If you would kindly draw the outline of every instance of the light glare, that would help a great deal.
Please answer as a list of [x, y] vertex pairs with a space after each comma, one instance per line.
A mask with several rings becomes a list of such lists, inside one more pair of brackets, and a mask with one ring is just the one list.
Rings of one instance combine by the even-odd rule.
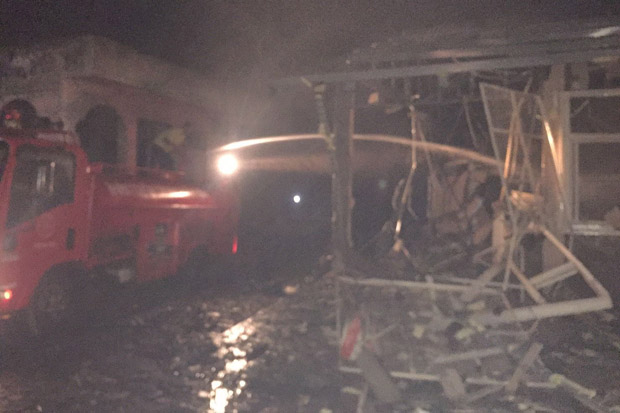
[[592, 38], [599, 38], [609, 36], [617, 33], [620, 32], [620, 26], [608, 26], [610, 27], [606, 27], [598, 29], [590, 33], [588, 36]]
[[230, 175], [234, 174], [237, 170], [239, 165], [236, 157], [230, 154], [225, 154], [220, 157], [217, 162], [217, 167], [220, 173], [224, 175]]

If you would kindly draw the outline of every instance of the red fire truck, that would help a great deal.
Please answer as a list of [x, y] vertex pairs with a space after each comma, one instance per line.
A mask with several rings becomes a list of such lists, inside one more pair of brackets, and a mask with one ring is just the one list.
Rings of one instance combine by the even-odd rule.
[[67, 321], [76, 295], [87, 280], [97, 277], [112, 277], [121, 282], [143, 282], [165, 277], [175, 273], [198, 251], [226, 255], [235, 254], [237, 246], [238, 203], [233, 191], [221, 189], [208, 192], [202, 188], [185, 183], [181, 174], [161, 170], [131, 169], [110, 165], [89, 163], [85, 153], [70, 134], [59, 132], [0, 130], [0, 238], [2, 242], [0, 253], [0, 314], [5, 320], [18, 313], [27, 314], [31, 324], [41, 331]]

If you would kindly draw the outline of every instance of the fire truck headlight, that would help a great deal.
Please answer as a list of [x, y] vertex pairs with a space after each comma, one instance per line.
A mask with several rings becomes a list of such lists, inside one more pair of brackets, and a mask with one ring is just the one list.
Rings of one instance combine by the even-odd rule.
[[0, 292], [2, 299], [6, 300], [7, 301], [11, 299], [13, 295], [13, 291], [9, 289]]
[[231, 154], [225, 154], [218, 158], [217, 163], [217, 168], [219, 172], [223, 175], [231, 175], [235, 173], [238, 169], [239, 165], [237, 158]]

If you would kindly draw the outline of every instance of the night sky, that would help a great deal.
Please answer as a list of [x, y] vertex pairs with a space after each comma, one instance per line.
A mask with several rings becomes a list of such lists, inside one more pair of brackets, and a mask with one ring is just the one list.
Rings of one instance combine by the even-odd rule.
[[[620, 20], [620, 1], [548, 0], [544, 1], [456, 0], [381, 1], [291, 0], [215, 0], [211, 1], [181, 0], [0, 0], [0, 47], [8, 48], [82, 34], [98, 34], [133, 47], [140, 51], [201, 72], [231, 98], [222, 104], [232, 109], [227, 109], [231, 134], [239, 135], [308, 131], [309, 124], [315, 125], [314, 116], [297, 112], [298, 119], [288, 122], [283, 120], [288, 114], [270, 114], [266, 80], [293, 74], [306, 74], [328, 69], [354, 48], [409, 30], [413, 31], [441, 26], [466, 25], [483, 27], [558, 20], [614, 16]], [[264, 124], [264, 118], [274, 117], [272, 124]], [[284, 106], [297, 105], [293, 97]], [[293, 125], [304, 125], [292, 131]]]

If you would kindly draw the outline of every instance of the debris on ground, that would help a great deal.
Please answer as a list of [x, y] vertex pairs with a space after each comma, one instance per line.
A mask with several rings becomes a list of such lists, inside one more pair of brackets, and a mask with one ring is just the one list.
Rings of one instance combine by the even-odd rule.
[[[409, 410], [419, 408], [416, 397], [401, 398], [399, 394], [416, 394], [415, 386], [434, 384], [438, 395], [430, 404], [443, 410], [470, 407], [476, 411], [494, 411], [498, 409], [533, 410], [540, 408], [555, 411], [553, 406], [545, 407], [546, 395], [570, 395], [582, 408], [604, 412], [610, 405], [599, 392], [573, 377], [549, 369], [543, 361], [544, 344], [538, 341], [541, 327], [560, 317], [606, 313], [612, 306], [610, 294], [589, 269], [564, 243], [558, 224], [558, 210], [549, 211], [549, 204], [562, 205], [562, 190], [557, 180], [547, 178], [558, 174], [554, 143], [541, 100], [536, 96], [482, 83], [481, 92], [488, 113], [489, 133], [495, 157], [481, 160], [461, 150], [464, 160], [445, 159], [436, 154], [438, 145], [426, 144], [412, 110], [412, 130], [417, 132], [419, 158], [424, 161], [429, 187], [428, 223], [417, 224], [410, 209], [411, 177], [417, 166], [413, 161], [410, 176], [395, 196], [393, 220], [384, 226], [380, 239], [391, 248], [375, 248], [378, 256], [370, 266], [353, 257], [335, 277], [337, 294], [336, 323], [341, 336], [339, 369], [342, 373], [357, 378], [359, 389], [369, 388], [374, 402], [395, 406], [404, 403]], [[561, 357], [578, 357], [592, 362], [602, 358], [593, 332], [583, 331], [581, 339], [586, 344], [562, 353]], [[543, 155], [549, 157], [545, 172], [534, 162], [533, 143], [542, 134]], [[542, 259], [535, 259], [533, 239], [542, 250]], [[369, 397], [360, 389], [357, 403], [368, 403]], [[571, 411], [571, 401], [565, 400], [559, 411]], [[606, 219], [613, 222], [618, 211], [611, 211]], [[524, 393], [534, 399], [523, 399]]]

